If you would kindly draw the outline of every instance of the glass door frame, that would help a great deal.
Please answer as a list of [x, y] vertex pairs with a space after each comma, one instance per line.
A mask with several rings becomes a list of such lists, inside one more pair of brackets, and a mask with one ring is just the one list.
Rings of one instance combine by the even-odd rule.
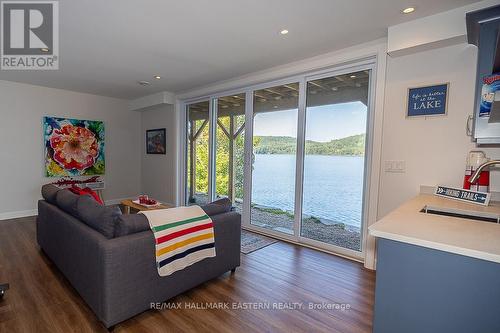
[[179, 146], [180, 152], [179, 157], [180, 155], [179, 167], [181, 168], [179, 184], [181, 184], [178, 190], [180, 199], [178, 204], [183, 205], [187, 205], [187, 182], [188, 178], [187, 173], [189, 172], [187, 163], [188, 159], [188, 153], [187, 149], [188, 141], [188, 107], [189, 105], [201, 102], [209, 102], [209, 140], [208, 191], [208, 198], [209, 202], [215, 200], [216, 194], [215, 166], [217, 118], [217, 112], [218, 98], [230, 95], [246, 94], [248, 91], [239, 89], [239, 90], [224, 91], [226, 92], [181, 101], [180, 106], [180, 123], [182, 124], [179, 136], [181, 138]]
[[[296, 187], [300, 186], [296, 195], [300, 200], [296, 200], [296, 211], [297, 237], [298, 243], [325, 250], [354, 259], [363, 260], [365, 251], [365, 239], [367, 229], [370, 188], [373, 142], [374, 114], [374, 108], [375, 92], [373, 88], [376, 83], [376, 62], [365, 64], [360, 64], [341, 69], [312, 74], [304, 77], [304, 89], [299, 96], [303, 95], [302, 105], [299, 102], [299, 131], [303, 131], [298, 134], [299, 140], [297, 150], [298, 154], [297, 163], [297, 179]], [[314, 240], [300, 235], [302, 224], [302, 215], [304, 172], [305, 150], [306, 111], [307, 83], [311, 81], [347, 74], [360, 71], [369, 71], [368, 97], [366, 127], [366, 132], [362, 192], [361, 226], [360, 233], [361, 251], [357, 251], [326, 243]]]
[[[189, 169], [188, 160], [188, 152], [189, 132], [188, 128], [189, 126], [188, 121], [189, 117], [188, 114], [189, 112], [188, 105], [204, 102], [209, 102], [209, 108], [208, 122], [209, 130], [209, 155], [211, 156], [214, 149], [212, 139], [213, 124], [212, 123], [212, 102], [210, 98], [203, 97], [187, 101], [189, 102], [182, 103], [182, 114], [181, 116], [183, 125], [180, 133], [182, 138], [181, 142], [182, 151], [180, 164], [183, 169], [181, 178], [181, 183], [182, 185], [180, 191], [181, 196], [180, 205], [188, 205], [187, 195], [188, 196], [188, 175]], [[213, 171], [213, 167], [211, 166], [210, 157], [209, 158], [208, 173], [209, 177], [208, 186], [208, 198], [209, 202], [212, 201], [213, 190], [213, 184], [211, 184], [212, 179], [211, 175]]]
[[[248, 230], [285, 240], [294, 243], [336, 254], [360, 261], [364, 260], [368, 219], [368, 210], [370, 199], [371, 168], [373, 159], [372, 154], [373, 150], [375, 91], [377, 72], [377, 59], [375, 55], [361, 60], [317, 70], [305, 72], [282, 79], [270, 81], [237, 89], [219, 92], [197, 98], [180, 101], [180, 107], [181, 139], [179, 147], [181, 150], [179, 167], [181, 168], [179, 184], [183, 184], [179, 190], [181, 206], [186, 203], [187, 169], [187, 105], [194, 103], [209, 100], [209, 129], [211, 137], [209, 141], [209, 199], [213, 201], [215, 194], [215, 135], [217, 115], [217, 98], [237, 94], [245, 93], [245, 138], [244, 161], [244, 189], [242, 213], [242, 227]], [[368, 69], [370, 73], [368, 91], [367, 120], [364, 169], [363, 192], [362, 221], [360, 236], [361, 240], [361, 251], [352, 250], [306, 238], [300, 235], [302, 216], [304, 165], [305, 154], [306, 104], [307, 82], [323, 78], [347, 74]], [[295, 214], [293, 236], [254, 225], [250, 224], [252, 183], [253, 131], [253, 113], [254, 91], [297, 82], [299, 83], [298, 117], [296, 161], [295, 196], [294, 210]]]

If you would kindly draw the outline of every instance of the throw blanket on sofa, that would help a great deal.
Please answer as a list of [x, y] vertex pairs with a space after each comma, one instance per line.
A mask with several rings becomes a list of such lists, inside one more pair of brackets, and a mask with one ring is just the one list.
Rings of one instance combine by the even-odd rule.
[[156, 261], [159, 275], [166, 276], [202, 260], [216, 255], [213, 222], [200, 206], [183, 207], [146, 211], [140, 212], [147, 217], [155, 238]]

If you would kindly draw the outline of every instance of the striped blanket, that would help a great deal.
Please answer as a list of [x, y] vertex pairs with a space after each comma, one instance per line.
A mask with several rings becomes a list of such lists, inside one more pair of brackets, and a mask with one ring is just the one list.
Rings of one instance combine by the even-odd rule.
[[209, 216], [198, 206], [191, 206], [187, 207], [181, 207], [140, 212], [147, 217], [155, 238], [156, 261], [159, 275], [166, 276], [202, 260], [211, 257], [215, 257], [215, 244], [213, 224]]

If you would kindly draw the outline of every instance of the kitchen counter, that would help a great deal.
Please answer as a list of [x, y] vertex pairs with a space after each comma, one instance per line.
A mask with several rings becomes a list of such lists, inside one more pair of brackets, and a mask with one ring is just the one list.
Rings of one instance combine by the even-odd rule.
[[[496, 223], [500, 214], [500, 204], [494, 203], [490, 206], [481, 206], [439, 197], [428, 194], [422, 194], [405, 203], [373, 225], [369, 227], [370, 234], [377, 237], [376, 283], [373, 333], [404, 333], [438, 332], [443, 333], [500, 332], [500, 266], [500, 224]], [[438, 210], [470, 212], [493, 217], [496, 222], [479, 221], [461, 217], [437, 215], [420, 212], [426, 206]]]
[[490, 222], [454, 217], [430, 214], [419, 212], [426, 206], [430, 206], [440, 208], [487, 213], [500, 214], [500, 203], [496, 202], [490, 203], [490, 206], [481, 206], [427, 194], [421, 194], [411, 200], [406, 202], [374, 224], [369, 227], [369, 232], [373, 236], [457, 254], [485, 260], [500, 263], [500, 224]]

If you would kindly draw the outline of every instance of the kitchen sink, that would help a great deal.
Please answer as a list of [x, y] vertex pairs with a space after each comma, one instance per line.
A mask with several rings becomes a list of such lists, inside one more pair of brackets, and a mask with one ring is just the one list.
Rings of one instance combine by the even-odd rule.
[[456, 209], [449, 208], [445, 208], [426, 205], [420, 212], [422, 213], [438, 215], [454, 217], [482, 221], [497, 223], [500, 223], [500, 215], [493, 213], [472, 211]]

